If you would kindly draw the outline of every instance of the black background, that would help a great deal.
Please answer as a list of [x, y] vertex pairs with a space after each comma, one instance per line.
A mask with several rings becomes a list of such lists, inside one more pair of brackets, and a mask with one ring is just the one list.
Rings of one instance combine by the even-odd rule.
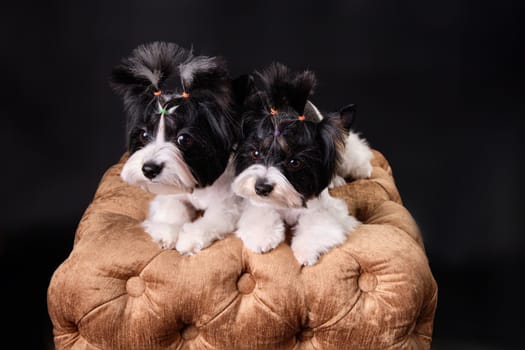
[[430, 264], [439, 286], [439, 301], [435, 321], [433, 349], [515, 349], [520, 345], [522, 296], [521, 273], [523, 235], [517, 220], [522, 215], [523, 141], [523, 8], [522, 1], [318, 1], [208, 1], [186, 0], [182, 1], [18, 1], [3, 4], [0, 19], [2, 85], [1, 90], [2, 209], [0, 247], [3, 305], [2, 315], [8, 325], [2, 343], [16, 340], [16, 348], [52, 349], [52, 329], [47, 312], [46, 291], [52, 273], [71, 251], [76, 224], [93, 196], [102, 173], [124, 153], [124, 121], [121, 102], [108, 86], [108, 77], [113, 66], [139, 44], [157, 40], [172, 41], [188, 47], [193, 45], [198, 54], [225, 56], [234, 75], [260, 69], [276, 59], [295, 69], [310, 69], [316, 72], [320, 83], [313, 101], [326, 110], [333, 110], [348, 103], [358, 103], [356, 129], [390, 160], [402, 199], [422, 229]]

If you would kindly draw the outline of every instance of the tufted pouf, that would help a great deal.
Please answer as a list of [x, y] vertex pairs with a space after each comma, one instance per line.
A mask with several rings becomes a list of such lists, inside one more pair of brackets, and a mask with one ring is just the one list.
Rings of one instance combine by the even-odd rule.
[[119, 176], [125, 156], [104, 175], [93, 200], [79, 223], [71, 255], [55, 270], [48, 289], [48, 309], [54, 328], [55, 345], [57, 349], [315, 349], [430, 349], [437, 298], [437, 286], [429, 266], [418, 227], [408, 211], [402, 204], [388, 163], [380, 152], [374, 151], [373, 170], [371, 179], [353, 181], [331, 190], [332, 194], [347, 201], [352, 214], [365, 223], [352, 233], [344, 244], [323, 255], [317, 265], [300, 268], [286, 242], [267, 254], [255, 254], [244, 248], [241, 241], [232, 235], [191, 257], [182, 256], [175, 250], [161, 250], [138, 225], [145, 217], [150, 194], [123, 183]]

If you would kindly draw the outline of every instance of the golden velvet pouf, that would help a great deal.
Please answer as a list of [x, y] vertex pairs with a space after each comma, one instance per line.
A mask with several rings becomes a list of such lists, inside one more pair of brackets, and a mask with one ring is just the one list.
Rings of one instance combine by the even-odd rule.
[[123, 183], [119, 175], [125, 158], [106, 172], [92, 201], [79, 223], [72, 252], [53, 274], [48, 290], [48, 309], [54, 328], [54, 341], [57, 349], [270, 349], [318, 349], [430, 349], [437, 298], [437, 286], [428, 263], [418, 226], [402, 203], [388, 163], [380, 152], [374, 151], [373, 172], [370, 179], [353, 181], [331, 190], [332, 194], [347, 201], [350, 210], [363, 224], [351, 234], [345, 243], [322, 256], [316, 266], [300, 268], [288, 244], [284, 243], [271, 252], [256, 255], [245, 248], [233, 234], [191, 257], [181, 256], [176, 250], [161, 250], [142, 229], [140, 224], [145, 218], [150, 194]]

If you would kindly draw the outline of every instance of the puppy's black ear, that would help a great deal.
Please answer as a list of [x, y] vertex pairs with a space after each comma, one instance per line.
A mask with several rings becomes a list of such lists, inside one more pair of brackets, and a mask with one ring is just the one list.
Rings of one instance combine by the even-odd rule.
[[183, 62], [187, 61], [191, 54], [190, 52], [173, 43], [159, 42], [153, 42], [153, 43], [142, 45], [133, 50], [132, 54], [128, 57], [124, 58], [121, 63], [113, 69], [110, 84], [115, 91], [123, 97], [125, 108], [128, 114], [128, 125], [141, 117], [148, 106], [154, 100], [156, 91], [162, 90], [167, 80], [178, 75], [178, 66]]
[[349, 105], [342, 107], [337, 113], [340, 119], [340, 127], [346, 131], [350, 130], [350, 129], [353, 124], [355, 120], [356, 109], [356, 105], [354, 104], [349, 104]]

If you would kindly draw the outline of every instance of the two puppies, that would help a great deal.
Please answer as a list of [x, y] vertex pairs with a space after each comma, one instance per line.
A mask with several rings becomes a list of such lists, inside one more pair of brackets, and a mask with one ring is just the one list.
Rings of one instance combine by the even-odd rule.
[[222, 60], [214, 57], [194, 56], [191, 52], [170, 43], [154, 43], [138, 48], [114, 70], [112, 83], [116, 91], [123, 96], [128, 118], [128, 148], [130, 155], [121, 174], [125, 181], [158, 195], [151, 202], [148, 216], [142, 226], [164, 248], [174, 248], [183, 254], [193, 254], [235, 230], [246, 246], [256, 252], [265, 252], [275, 247], [285, 239], [285, 223], [294, 226], [293, 252], [301, 264], [310, 265], [316, 262], [320, 254], [343, 242], [346, 236], [358, 223], [348, 212], [345, 203], [330, 196], [327, 189], [331, 182], [341, 176], [366, 177], [370, 175], [370, 151], [365, 143], [354, 134], [346, 136], [353, 114], [352, 107], [323, 117], [308, 99], [316, 82], [311, 72], [294, 74], [282, 65], [273, 65], [258, 76], [263, 87], [256, 89], [251, 78], [232, 81]]

